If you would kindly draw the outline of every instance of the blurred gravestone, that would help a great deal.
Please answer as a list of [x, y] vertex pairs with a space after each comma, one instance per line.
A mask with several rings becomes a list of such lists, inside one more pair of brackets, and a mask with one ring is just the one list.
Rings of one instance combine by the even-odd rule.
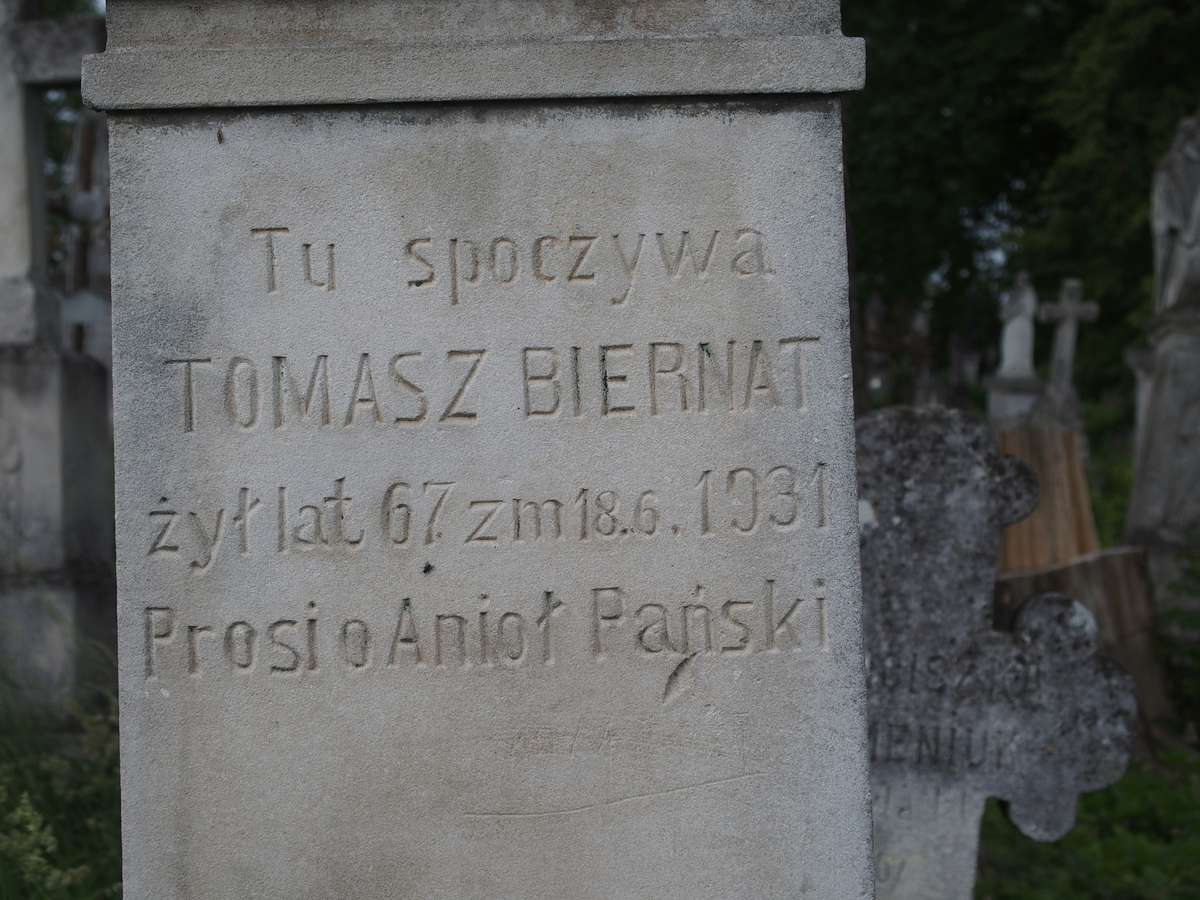
[[[994, 377], [989, 386], [989, 413], [1001, 452], [1021, 459], [1033, 468], [1041, 487], [1040, 502], [1030, 515], [1003, 533], [1000, 569], [1005, 573], [1069, 565], [1100, 550], [1086, 473], [1086, 441], [1073, 381], [1074, 354], [1080, 323], [1094, 321], [1100, 312], [1096, 304], [1084, 302], [1082, 281], [1066, 278], [1061, 285], [1059, 302], [1037, 306], [1028, 277], [1021, 276], [1021, 289], [1006, 304], [1021, 307], [1020, 320], [1036, 315], [1037, 319], [1056, 323], [1049, 383], [1029, 382], [1032, 391], [1018, 404], [1013, 400], [1023, 379]], [[1012, 335], [1020, 334], [1020, 350], [1005, 358], [1019, 360], [1013, 371], [1032, 371], [1032, 320], [1017, 330], [1013, 319], [1005, 328], [1005, 346], [1019, 343]], [[1018, 304], [1017, 294], [1027, 298]]]
[[1114, 783], [1126, 765], [1135, 730], [1135, 708], [1130, 680], [1116, 665], [1097, 657], [1095, 622], [1084, 607], [1059, 595], [1042, 595], [1025, 604], [1011, 633], [992, 629], [992, 597], [1000, 529], [1027, 514], [1036, 499], [1036, 484], [1026, 466], [997, 454], [988, 427], [954, 411], [900, 409], [868, 415], [858, 425], [860, 509], [878, 893], [879, 898], [969, 898], [974, 884], [980, 815], [987, 797], [1007, 800], [1011, 819], [1027, 836], [1045, 841], [1061, 838], [1073, 825], [1078, 794]]
[[1055, 328], [1050, 380], [1034, 412], [1035, 421], [1044, 426], [1082, 430], [1078, 399], [1073, 384], [1074, 360], [1080, 322], [1095, 322], [1099, 315], [1098, 304], [1083, 301], [1083, 282], [1075, 277], [1063, 280], [1059, 302], [1041, 305], [1038, 311], [1038, 320], [1055, 323]]
[[58, 720], [78, 697], [78, 688], [100, 674], [89, 669], [93, 641], [113, 644], [112, 475], [106, 375], [101, 365], [63, 346], [59, 329], [59, 296], [46, 274], [48, 236], [42, 101], [46, 91], [59, 88], [78, 89], [82, 55], [103, 46], [103, 22], [95, 16], [58, 21], [22, 21], [15, 0], [0, 0], [0, 618], [0, 682], [15, 686], [16, 703]]
[[1155, 252], [1155, 314], [1148, 328], [1149, 350], [1138, 357], [1139, 391], [1137, 454], [1127, 528], [1129, 542], [1147, 547], [1157, 603], [1185, 602], [1172, 591], [1181, 575], [1181, 552], [1200, 543], [1200, 114], [1182, 122], [1171, 148], [1156, 173], [1153, 197]]
[[987, 380], [989, 418], [994, 422], [1005, 425], [1019, 424], [1025, 420], [1041, 393], [1041, 385], [1034, 367], [1034, 324], [1037, 313], [1038, 299], [1029, 274], [1021, 271], [1014, 287], [1000, 297], [1000, 315], [1003, 325], [1000, 349], [1001, 353], [1000, 364], [995, 374]]

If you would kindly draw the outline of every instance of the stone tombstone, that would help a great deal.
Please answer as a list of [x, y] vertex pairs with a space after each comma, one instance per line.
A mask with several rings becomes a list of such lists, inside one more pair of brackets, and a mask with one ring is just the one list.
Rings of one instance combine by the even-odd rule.
[[1101, 311], [1097, 303], [1083, 301], [1083, 282], [1076, 278], [1067, 278], [1062, 281], [1059, 302], [1043, 305], [1038, 311], [1038, 320], [1055, 323], [1050, 381], [1034, 413], [1034, 420], [1043, 425], [1054, 425], [1082, 430], [1082, 424], [1078, 398], [1073, 385], [1074, 360], [1080, 323], [1096, 322]]
[[21, 11], [37, 14], [39, 5], [0, 0], [0, 617], [0, 699], [37, 718], [37, 724], [59, 729], [85, 691], [110, 684], [112, 674], [104, 659], [113, 642], [113, 501], [107, 379], [98, 364], [64, 351], [60, 340], [58, 295], [51, 283], [47, 250], [51, 219], [48, 215], [43, 92], [79, 85], [82, 56], [103, 46], [102, 19], [90, 16], [50, 21], [21, 18]]
[[400, 2], [109, 0], [109, 50], [86, 63], [85, 96], [109, 114], [125, 887], [128, 898], [354, 897], [359, 898], [853, 898], [872, 894], [839, 97], [863, 83], [863, 45], [841, 36], [837, 0], [752, 0], [736, 3]]
[[1001, 360], [997, 372], [987, 380], [989, 417], [992, 421], [1006, 425], [1018, 423], [1025, 419], [1035, 406], [1042, 390], [1034, 365], [1035, 320], [1038, 312], [1038, 298], [1030, 276], [1027, 272], [1019, 272], [1014, 288], [1000, 297], [1000, 315], [1003, 325], [1001, 340]]
[[1015, 288], [1001, 297], [1001, 316], [1003, 323], [1001, 346], [1001, 364], [997, 374], [1002, 377], [1014, 379], [1032, 379], [1037, 377], [1033, 359], [1034, 343], [1034, 320], [1038, 310], [1038, 298], [1028, 272], [1019, 272]]
[[885, 898], [971, 898], [980, 819], [986, 797], [1005, 799], [1011, 819], [1029, 837], [1046, 842], [1063, 836], [1073, 825], [1078, 794], [1106, 786], [1122, 775], [1135, 735], [1135, 708], [1131, 680], [1112, 662], [1096, 656], [1096, 622], [1082, 605], [1059, 595], [1041, 595], [1025, 603], [1011, 633], [992, 629], [992, 600], [1000, 528], [1028, 514], [1036, 499], [1036, 481], [1023, 463], [997, 454], [987, 425], [950, 410], [894, 408], [864, 417], [858, 425], [860, 512], [878, 897]]
[[1155, 312], [1162, 313], [1179, 306], [1200, 304], [1200, 113], [1181, 122], [1171, 147], [1155, 173], [1152, 192], [1152, 225], [1155, 247]]
[[1156, 313], [1148, 328], [1148, 347], [1138, 354], [1138, 418], [1134, 482], [1127, 522], [1127, 540], [1148, 548], [1150, 569], [1158, 605], [1195, 604], [1195, 599], [1181, 596], [1182, 556], [1200, 543], [1200, 120], [1200, 116], [1183, 120], [1172, 147], [1156, 173], [1152, 203], [1155, 243]]

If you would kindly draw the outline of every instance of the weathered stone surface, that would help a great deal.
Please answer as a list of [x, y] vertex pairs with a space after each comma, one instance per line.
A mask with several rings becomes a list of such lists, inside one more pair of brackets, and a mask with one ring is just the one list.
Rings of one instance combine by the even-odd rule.
[[1006, 624], [1010, 613], [1015, 616], [1027, 598], [1035, 594], [1049, 592], [1065, 594], [1083, 603], [1096, 618], [1101, 652], [1117, 661], [1135, 681], [1140, 728], [1151, 736], [1168, 728], [1173, 717], [1166, 675], [1160, 662], [1156, 636], [1156, 618], [1144, 549], [1118, 546], [1093, 554], [1072, 564], [1000, 577], [996, 587], [996, 620]]
[[14, 29], [13, 38], [21, 79], [26, 83], [45, 87], [58, 85], [77, 87], [80, 80], [83, 55], [99, 52], [104, 48], [104, 19], [93, 15], [83, 15], [60, 19], [23, 22]]
[[1023, 607], [1011, 634], [992, 630], [992, 597], [1000, 528], [1028, 514], [1036, 499], [1036, 484], [1025, 465], [997, 454], [986, 426], [953, 411], [897, 409], [869, 415], [858, 424], [860, 508], [878, 895], [883, 898], [968, 898], [973, 887], [980, 815], [987, 796], [1008, 800], [1010, 816], [1025, 834], [1039, 840], [1057, 840], [1073, 826], [1077, 794], [1115, 782], [1123, 770], [1133, 741], [1135, 712], [1131, 680], [1112, 663], [1096, 656], [1095, 622], [1083, 606], [1057, 594], [1033, 598]]
[[[838, 100], [826, 97], [544, 102], [560, 85], [536, 84], [527, 103], [117, 113], [110, 116], [126, 897], [243, 898], [250, 883], [281, 897], [700, 900], [870, 897], [869, 812]], [[389, 47], [431, 10], [483, 11], [481, 4], [342, 4], [320, 23], [391, 11], [372, 41]], [[204, 6], [110, 0], [115, 36], [149, 44], [138, 17], [168, 8], [202, 17]], [[573, 17], [572, 34], [612, 37], [577, 5], [545, 2], [522, 21]], [[277, 16], [278, 4], [224, 4], [234, 21]], [[745, 9], [829, 10], [832, 4], [747, 3]], [[698, 4], [672, 4], [683, 23], [696, 24]], [[649, 4], [602, 4], [623, 18]], [[566, 41], [542, 48], [561, 60]]]
[[1161, 314], [1175, 307], [1200, 304], [1200, 116], [1185, 118], [1181, 123], [1172, 146], [1155, 173], [1152, 198], [1152, 220], [1155, 242], [1155, 310]]
[[1165, 605], [1188, 601], [1176, 594], [1176, 584], [1181, 574], [1180, 552], [1200, 542], [1200, 116], [1183, 120], [1171, 149], [1156, 172], [1152, 202], [1155, 249], [1156, 315], [1148, 330], [1149, 350], [1138, 356], [1138, 421], [1134, 483], [1127, 521], [1127, 540], [1147, 547], [1157, 602]]
[[1144, 397], [1127, 526], [1128, 542], [1147, 547], [1157, 602], [1166, 605], [1186, 600], [1176, 595], [1175, 586], [1181, 574], [1180, 552], [1195, 547], [1200, 539], [1200, 305], [1174, 307], [1157, 317], [1151, 328], [1150, 374]]

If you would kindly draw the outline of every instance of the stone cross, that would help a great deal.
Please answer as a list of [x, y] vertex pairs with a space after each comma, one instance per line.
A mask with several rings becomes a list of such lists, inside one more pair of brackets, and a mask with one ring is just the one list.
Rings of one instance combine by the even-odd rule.
[[735, 897], [869, 898], [872, 881], [839, 96], [863, 83], [863, 44], [839, 35], [837, 0], [759, 0], [744, 3], [330, 0], [109, 0], [109, 49], [85, 62], [85, 97], [110, 113], [112, 262], [126, 897], [241, 900], [250, 881], [278, 897], [728, 900]]
[[1152, 203], [1155, 244], [1156, 313], [1147, 330], [1147, 347], [1138, 356], [1138, 421], [1134, 479], [1126, 531], [1126, 540], [1147, 548], [1157, 604], [1164, 606], [1190, 602], [1179, 589], [1186, 560], [1200, 526], [1200, 113], [1181, 121], [1172, 147], [1156, 173]]
[[895, 408], [867, 416], [858, 425], [860, 511], [878, 898], [964, 900], [972, 896], [980, 819], [986, 797], [1007, 800], [1009, 815], [1022, 832], [1039, 841], [1057, 840], [1073, 826], [1077, 795], [1112, 784], [1125, 767], [1136, 732], [1132, 681], [1114, 664], [1095, 655], [1096, 624], [1083, 606], [1062, 596], [1046, 595], [1027, 601], [1012, 633], [992, 628], [992, 599], [1000, 529], [1028, 514], [1036, 501], [1036, 481], [1022, 462], [998, 456], [988, 427], [952, 410]]
[[1050, 389], [1065, 397], [1073, 397], [1073, 365], [1079, 322], [1094, 322], [1099, 316], [1100, 310], [1097, 304], [1083, 301], [1083, 283], [1080, 279], [1070, 278], [1062, 282], [1059, 302], [1043, 305], [1038, 312], [1040, 321], [1056, 323], [1051, 369]]

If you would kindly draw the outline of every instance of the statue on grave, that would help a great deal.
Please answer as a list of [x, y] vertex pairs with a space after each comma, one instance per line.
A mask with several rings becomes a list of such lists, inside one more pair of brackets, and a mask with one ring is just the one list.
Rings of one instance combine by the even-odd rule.
[[1155, 312], [1161, 313], [1178, 306], [1200, 302], [1200, 115], [1182, 121], [1171, 148], [1155, 174], [1152, 199], [1152, 222], [1155, 244]]
[[1004, 323], [1001, 346], [1001, 362], [997, 377], [1007, 379], [1036, 379], [1033, 359], [1034, 343], [1034, 321], [1037, 311], [1038, 299], [1029, 274], [1023, 271], [1018, 274], [1016, 286], [1010, 291], [1003, 294], [1000, 299], [1001, 318]]

